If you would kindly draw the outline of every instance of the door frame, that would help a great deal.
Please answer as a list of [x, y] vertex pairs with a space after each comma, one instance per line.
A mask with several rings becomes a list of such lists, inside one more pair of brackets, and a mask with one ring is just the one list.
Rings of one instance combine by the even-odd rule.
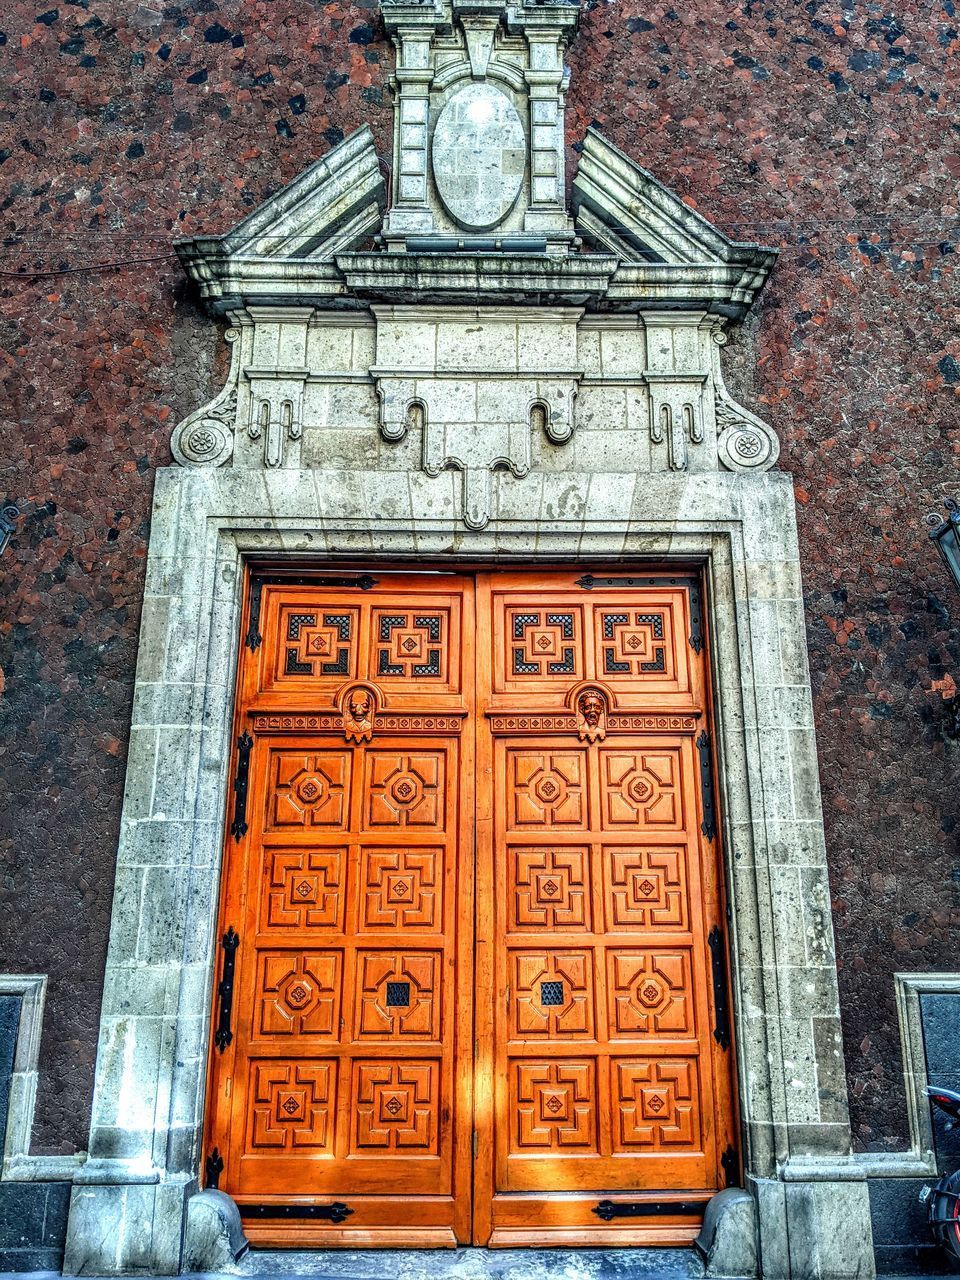
[[[421, 503], [408, 490], [386, 511], [376, 497], [376, 474], [353, 486], [330, 473], [168, 468], [157, 474], [88, 1159], [74, 1185], [64, 1269], [174, 1273], [180, 1265], [187, 1202], [198, 1186], [218, 886], [244, 561], [262, 556], [312, 562], [467, 563], [703, 563], [713, 609], [708, 619], [714, 663], [719, 801], [722, 813], [745, 1183], [753, 1197], [764, 1271], [770, 1277], [822, 1273], [821, 1257], [834, 1257], [833, 1274], [864, 1274], [871, 1235], [865, 1177], [852, 1154], [792, 483], [788, 474], [676, 474], [634, 477], [621, 489], [589, 481], [576, 517], [558, 520], [552, 510], [466, 532], [451, 516], [413, 517]], [[105, 1253], [103, 1223], [115, 1223]]]

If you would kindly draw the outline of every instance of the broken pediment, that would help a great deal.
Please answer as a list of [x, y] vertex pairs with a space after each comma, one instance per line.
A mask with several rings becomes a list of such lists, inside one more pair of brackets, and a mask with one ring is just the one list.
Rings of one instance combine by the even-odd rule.
[[[216, 311], [222, 311], [253, 295], [259, 287], [289, 300], [295, 298], [300, 286], [337, 293], [338, 272], [330, 266], [337, 255], [359, 247], [380, 229], [386, 204], [386, 187], [370, 129], [366, 125], [345, 139], [222, 237], [195, 237], [177, 242], [176, 248], [184, 267]], [[285, 266], [291, 263], [299, 264], [294, 270]]]
[[639, 296], [645, 286], [663, 286], [665, 302], [677, 285], [688, 294], [712, 295], [722, 306], [710, 308], [736, 314], [750, 303], [765, 281], [776, 259], [776, 250], [755, 244], [736, 242], [726, 236], [591, 126], [587, 132], [573, 184], [573, 209], [577, 232], [602, 252], [615, 255], [620, 263], [611, 293], [625, 298]]

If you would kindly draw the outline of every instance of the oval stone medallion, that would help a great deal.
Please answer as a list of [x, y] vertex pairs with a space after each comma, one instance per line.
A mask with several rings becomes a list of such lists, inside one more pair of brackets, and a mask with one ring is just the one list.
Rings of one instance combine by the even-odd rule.
[[466, 229], [480, 230], [492, 228], [505, 217], [515, 203], [523, 182], [525, 158], [525, 135], [519, 115], [508, 96], [489, 84], [472, 84], [456, 92], [442, 109], [435, 127], [432, 152], [433, 173], [439, 194], [449, 214]]

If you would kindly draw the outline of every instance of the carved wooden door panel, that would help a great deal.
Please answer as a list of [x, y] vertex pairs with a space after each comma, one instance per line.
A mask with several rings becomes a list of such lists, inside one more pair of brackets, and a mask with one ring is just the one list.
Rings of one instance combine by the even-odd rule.
[[697, 584], [691, 579], [580, 579], [571, 573], [489, 575], [478, 584], [479, 698], [477, 1077], [478, 1158], [475, 1239], [495, 1244], [637, 1242], [680, 1243], [695, 1235], [704, 1202], [726, 1182], [724, 1154], [733, 1134], [729, 1037], [722, 997], [715, 1000], [709, 934], [723, 929], [705, 722], [707, 695]]
[[215, 1008], [225, 1043], [214, 1054], [208, 1113], [208, 1178], [237, 1199], [251, 1240], [279, 1244], [341, 1243], [450, 1244], [469, 1237], [472, 1039], [474, 622], [472, 582], [450, 576], [348, 576], [300, 584], [269, 580], [252, 591], [237, 718], [240, 784], [225, 863], [221, 932], [236, 931], [232, 1009]]

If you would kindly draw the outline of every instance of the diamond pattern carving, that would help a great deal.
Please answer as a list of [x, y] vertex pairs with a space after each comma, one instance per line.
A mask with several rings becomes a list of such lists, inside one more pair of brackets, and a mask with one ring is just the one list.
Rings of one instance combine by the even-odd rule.
[[511, 798], [513, 827], [584, 827], [586, 820], [586, 797], [584, 791], [584, 757], [582, 753], [557, 753], [532, 750], [514, 750], [509, 753], [512, 777]]
[[613, 848], [608, 851], [608, 911], [610, 928], [639, 927], [683, 930], [687, 929], [686, 853], [682, 847], [649, 847]]
[[332, 612], [301, 612], [294, 608], [281, 608], [280, 624], [283, 643], [279, 651], [283, 658], [283, 665], [279, 675], [281, 681], [293, 678], [327, 679], [351, 677], [356, 672], [356, 639], [358, 631], [358, 615], [356, 610], [339, 608]]
[[518, 1123], [510, 1139], [510, 1150], [520, 1153], [536, 1150], [573, 1151], [580, 1153], [597, 1149], [595, 1066], [594, 1061], [556, 1061], [516, 1060], [512, 1063], [511, 1102]]
[[351, 761], [349, 753], [330, 751], [272, 751], [270, 762], [270, 785], [267, 797], [267, 819], [264, 829], [271, 831], [299, 828], [343, 827], [347, 817], [345, 797], [349, 784]]
[[677, 783], [679, 764], [676, 751], [651, 749], [631, 751], [601, 751], [604, 818], [607, 825], [612, 827], [639, 826], [666, 829], [679, 829], [682, 819]]
[[307, 1060], [296, 1062], [254, 1060], [251, 1064], [250, 1087], [250, 1121], [244, 1146], [247, 1152], [289, 1152], [292, 1156], [307, 1150], [312, 1154], [333, 1154], [337, 1063], [333, 1060], [325, 1061]]
[[417, 827], [427, 829], [442, 830], [444, 825], [444, 756], [442, 752], [413, 754], [386, 752], [369, 752], [366, 761], [368, 783], [367, 820], [369, 828], [398, 827]]
[[631, 609], [617, 610], [599, 609], [595, 615], [598, 634], [598, 650], [602, 657], [600, 667], [603, 677], [623, 677], [633, 679], [667, 672], [667, 657], [669, 650], [671, 616], [668, 610], [652, 612]]
[[692, 1059], [633, 1059], [616, 1059], [611, 1062], [612, 1090], [616, 1105], [614, 1109], [617, 1122], [613, 1134], [614, 1151], [621, 1152], [637, 1150], [677, 1149], [698, 1150], [702, 1142], [699, 1121], [699, 1089], [696, 1060]]
[[257, 1012], [256, 1029], [259, 1037], [326, 1036], [338, 1036], [341, 987], [340, 969], [341, 957], [339, 952], [260, 951], [258, 958], [256, 1006]]
[[448, 617], [445, 612], [409, 611], [398, 610], [389, 612], [374, 610], [372, 625], [376, 643], [374, 667], [374, 678], [388, 683], [392, 679], [406, 680], [445, 679], [448, 665]]
[[310, 850], [279, 849], [265, 852], [264, 860], [267, 889], [261, 907], [261, 926], [269, 929], [338, 928], [342, 918], [342, 891], [341, 878], [346, 856], [346, 849]]
[[438, 1128], [440, 1113], [438, 1062], [409, 1060], [401, 1062], [357, 1062], [354, 1069], [354, 1122], [350, 1154], [365, 1154], [373, 1150], [383, 1154], [414, 1155], [435, 1155], [438, 1149]]
[[361, 851], [361, 864], [359, 898], [359, 928], [364, 931], [405, 928], [411, 929], [438, 930], [442, 929], [442, 883], [443, 849], [393, 848], [366, 848]]
[[694, 1010], [689, 951], [657, 949], [610, 949], [607, 954], [611, 1034], [621, 1037], [644, 1035], [669, 1038], [693, 1036], [695, 1032]]
[[511, 659], [510, 672], [513, 677], [575, 676], [581, 673], [583, 666], [581, 620], [579, 611], [525, 611], [513, 609], [507, 612]]
[[512, 883], [508, 899], [510, 911], [510, 929], [523, 929], [544, 927], [568, 930], [589, 928], [591, 913], [589, 872], [590, 854], [587, 848], [555, 848], [511, 848], [509, 855]]

